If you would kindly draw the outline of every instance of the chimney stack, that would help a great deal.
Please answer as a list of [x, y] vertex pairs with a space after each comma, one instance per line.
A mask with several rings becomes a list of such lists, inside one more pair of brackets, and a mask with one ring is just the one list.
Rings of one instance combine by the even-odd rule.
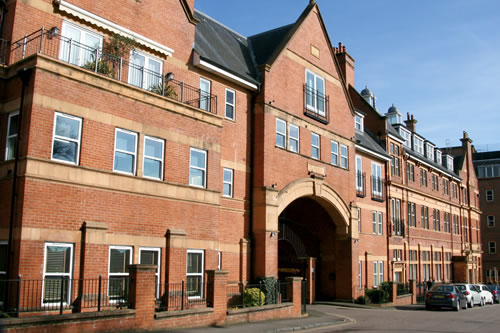
[[334, 47], [334, 52], [336, 56], [343, 76], [347, 87], [350, 85], [354, 87], [354, 66], [355, 60], [347, 53], [346, 48], [340, 41], [338, 47]]
[[416, 132], [416, 126], [417, 120], [415, 120], [413, 115], [412, 113], [411, 117], [409, 113], [407, 113], [407, 120], [405, 120], [405, 124], [407, 128], [411, 130], [412, 132]]

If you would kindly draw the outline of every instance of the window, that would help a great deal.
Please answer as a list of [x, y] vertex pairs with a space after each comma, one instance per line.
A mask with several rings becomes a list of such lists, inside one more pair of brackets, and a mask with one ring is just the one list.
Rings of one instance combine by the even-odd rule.
[[364, 117], [357, 113], [355, 115], [355, 129], [361, 131], [365, 130], [364, 129]]
[[129, 267], [132, 263], [132, 247], [126, 246], [111, 246], [109, 254], [109, 273], [108, 296], [113, 300], [122, 299], [128, 291], [128, 285]]
[[378, 224], [377, 219], [377, 217], [378, 215], [376, 211], [372, 211], [372, 218], [373, 234], [377, 234], [378, 229], [377, 224]]
[[356, 155], [355, 159], [356, 177], [356, 188], [357, 192], [363, 192], [364, 187], [364, 183], [362, 169], [362, 158], [363, 157]]
[[379, 235], [382, 235], [383, 233], [383, 214], [382, 212], [378, 212], [378, 231]]
[[160, 296], [159, 292], [160, 292], [159, 284], [160, 282], [160, 265], [161, 261], [160, 258], [161, 252], [160, 248], [139, 248], [139, 264], [156, 265], [157, 267], [155, 273], [155, 286], [156, 284], [155, 293], [157, 300]]
[[420, 185], [423, 186], [427, 187], [427, 171], [422, 168], [420, 168]]
[[447, 156], [447, 168], [452, 171], [453, 171], [453, 157], [449, 156]]
[[434, 161], [434, 148], [431, 144], [427, 143], [426, 144], [426, 157], [431, 160]]
[[286, 148], [286, 122], [280, 119], [276, 118], [276, 146], [283, 148]]
[[414, 182], [415, 180], [414, 167], [416, 167], [412, 164], [408, 162], [406, 164], [407, 182]]
[[436, 149], [435, 152], [436, 159], [436, 163], [439, 163], [437, 164], [442, 165], [442, 153], [441, 151]]
[[400, 160], [398, 157], [392, 156], [391, 157], [391, 175], [399, 177], [400, 175]]
[[410, 132], [405, 129], [401, 127], [400, 126], [399, 131], [400, 135], [404, 138], [404, 145], [409, 148], [411, 148], [411, 143], [410, 139], [411, 135]]
[[115, 136], [114, 168], [112, 169], [115, 171], [128, 174], [135, 175], [136, 169], [137, 140], [137, 133], [132, 132], [120, 129], [116, 129]]
[[453, 233], [458, 235], [460, 233], [459, 222], [459, 216], [457, 215], [453, 215]]
[[306, 70], [306, 108], [320, 115], [324, 116], [326, 115], [325, 108], [325, 80], [321, 77], [315, 74], [308, 70]]
[[318, 134], [312, 133], [312, 158], [316, 159], [320, 159], [320, 137]]
[[464, 236], [464, 241], [466, 242], [470, 241], [468, 240], [469, 236], [468, 238], [469, 235], [468, 220], [466, 217], [463, 217]]
[[429, 229], [428, 212], [428, 207], [424, 206], [421, 206], [421, 227], [424, 229]]
[[488, 245], [489, 253], [492, 254], [496, 254], [496, 242], [492, 241], [490, 241], [489, 243], [488, 241]]
[[449, 181], [447, 179], [443, 179], [443, 194], [448, 195], [449, 195]]
[[494, 190], [490, 189], [491, 190], [486, 190], [486, 200], [489, 201], [493, 201], [494, 199]]
[[289, 127], [289, 133], [288, 148], [290, 151], [298, 153], [299, 151], [299, 127], [295, 125], [290, 124]]
[[414, 145], [414, 151], [422, 155], [424, 155], [424, 150], [423, 145], [424, 141], [420, 138], [414, 135], [413, 137]]
[[210, 94], [211, 90], [211, 82], [205, 79], [201, 78], [200, 79], [200, 99], [199, 108], [210, 112], [210, 104], [211, 98]]
[[141, 88], [149, 90], [160, 87], [162, 80], [162, 62], [158, 59], [152, 57], [144, 53], [133, 50], [130, 55], [129, 74], [128, 82], [133, 85]]
[[416, 207], [415, 203], [410, 202], [409, 201], [407, 205], [408, 207], [408, 222], [409, 226], [414, 227], [416, 227]]
[[440, 211], [436, 209], [433, 209], [433, 222], [434, 230], [436, 231], [440, 231]]
[[341, 167], [345, 169], [349, 168], [348, 167], [348, 147], [345, 145], [341, 144]]
[[434, 174], [431, 175], [432, 179], [432, 189], [435, 191], [439, 191], [439, 176]]
[[61, 44], [59, 58], [66, 62], [79, 66], [84, 66], [90, 63], [94, 63], [96, 59], [96, 55], [102, 47], [103, 40], [102, 36], [99, 35], [73, 24], [63, 21], [61, 35], [62, 35]]
[[449, 233], [450, 231], [450, 214], [446, 212], [444, 212], [444, 232], [445, 232]]
[[217, 269], [220, 270], [222, 269], [222, 252], [220, 251], [218, 251], [218, 260]]
[[46, 243], [44, 249], [44, 260], [43, 285], [43, 304], [50, 303], [61, 303], [61, 293], [62, 295], [62, 300], [64, 304], [69, 304], [71, 300], [71, 290], [73, 263], [73, 244], [57, 243]]
[[384, 263], [383, 261], [379, 261], [379, 282], [381, 285], [384, 281]]
[[226, 89], [225, 104], [225, 117], [229, 119], [234, 120], [235, 118], [235, 91], [234, 91], [230, 89]]
[[456, 183], [452, 183], [452, 197], [456, 199], [457, 197], [458, 199], [458, 187]]
[[226, 197], [233, 197], [233, 169], [224, 168], [223, 171], [223, 196]]
[[374, 287], [377, 287], [379, 285], [378, 278], [378, 263], [379, 262], [375, 261], [373, 263], [373, 283]]
[[204, 289], [203, 287], [204, 267], [204, 250], [187, 250], [187, 271], [186, 288], [187, 294], [189, 298], [202, 298]]
[[149, 178], [158, 179], [162, 180], [163, 178], [164, 149], [164, 140], [159, 139], [151, 137], [145, 136], [144, 141], [144, 148], [143, 171], [143, 176]]
[[331, 141], [331, 164], [338, 166], [338, 160], [339, 150], [338, 152], [339, 147], [337, 142], [335, 141]]
[[52, 157], [53, 160], [57, 160], [63, 162], [77, 165], [79, 163], [79, 159], [81, 136], [82, 119], [61, 113], [55, 113], [53, 136]]
[[362, 280], [362, 268], [363, 266], [362, 261], [358, 261], [358, 277], [359, 285], [359, 289], [363, 289]]
[[393, 231], [394, 235], [396, 235], [400, 236], [404, 235], [403, 226], [403, 222], [401, 219], [401, 203], [400, 199], [391, 198], [391, 211], [392, 215]]
[[378, 196], [382, 196], [382, 175], [381, 168], [382, 168], [380, 164], [372, 162], [371, 168], [372, 170], [372, 194], [374, 194]]
[[373, 230], [373, 234], [377, 234], [382, 235], [383, 233], [383, 214], [382, 212], [372, 211], [372, 220]]
[[488, 217], [487, 215], [487, 225], [490, 229], [491, 228], [495, 227], [495, 216], [493, 216], [489, 215]]
[[394, 249], [393, 252], [393, 261], [401, 261], [403, 260], [402, 251], [401, 249]]
[[8, 119], [7, 136], [6, 141], [6, 145], [5, 160], [14, 159], [18, 133], [19, 117], [19, 112], [13, 112], [9, 114]]
[[362, 211], [360, 207], [357, 208], [358, 214], [358, 232], [359, 234], [362, 230]]
[[486, 165], [478, 166], [478, 178], [484, 178], [499, 177], [500, 175], [500, 164], [494, 164], [490, 165]]
[[205, 188], [206, 186], [206, 173], [207, 153], [206, 151], [194, 148], [190, 148], [190, 160], [189, 181], [189, 185], [194, 186]]

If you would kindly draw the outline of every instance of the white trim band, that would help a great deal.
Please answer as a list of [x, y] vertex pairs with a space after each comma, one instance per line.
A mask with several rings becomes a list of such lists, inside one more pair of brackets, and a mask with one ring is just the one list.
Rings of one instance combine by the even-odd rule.
[[233, 74], [226, 71], [203, 60], [201, 59], [200, 58], [199, 63], [194, 62], [196, 63], [193, 65], [203, 68], [208, 71], [211, 72], [222, 75], [226, 77], [231, 81], [241, 84], [254, 90], [258, 90], [258, 86]]
[[57, 5], [59, 10], [72, 15], [85, 21], [109, 31], [134, 40], [144, 46], [167, 56], [173, 56], [174, 50], [128, 29], [94, 14], [88, 11], [78, 7], [63, 0], [54, 0], [54, 4]]
[[387, 157], [384, 156], [378, 153], [372, 151], [368, 149], [356, 144], [355, 147], [357, 149], [375, 157], [379, 159], [381, 159], [387, 161], [391, 161], [391, 158]]

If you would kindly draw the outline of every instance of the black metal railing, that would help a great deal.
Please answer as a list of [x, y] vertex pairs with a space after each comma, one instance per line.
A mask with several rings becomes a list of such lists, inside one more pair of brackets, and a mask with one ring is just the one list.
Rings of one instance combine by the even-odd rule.
[[304, 115], [314, 119], [322, 123], [327, 124], [329, 123], [329, 97], [320, 92], [316, 89], [307, 86], [305, 83], [303, 87], [304, 97]]
[[0, 39], [0, 65], [4, 65], [8, 63], [8, 59], [10, 50], [10, 43], [8, 40]]
[[393, 219], [393, 235], [400, 236], [405, 236], [405, 224], [404, 219]]
[[203, 307], [207, 307], [207, 283], [196, 280], [194, 281], [183, 281], [179, 283], [167, 283], [159, 285], [159, 291], [160, 297], [157, 301], [156, 311], [179, 311]]
[[[0, 311], [17, 316], [22, 312], [34, 312], [59, 311], [59, 314], [63, 314], [64, 310], [70, 310], [73, 312], [78, 312], [82, 309], [92, 309], [97, 312], [103, 309], [127, 307], [129, 304], [129, 289], [130, 281], [128, 276], [113, 277], [105, 278], [100, 277], [92, 279], [71, 279], [66, 276], [54, 276], [43, 279], [22, 279], [21, 277], [13, 280], [0, 280]], [[7, 294], [8, 299], [4, 299]]]
[[228, 308], [243, 308], [253, 306], [261, 306], [271, 304], [281, 304], [284, 302], [291, 302], [291, 296], [289, 292], [289, 282], [285, 281], [277, 281], [270, 287], [261, 281], [258, 283], [251, 283], [253, 284], [238, 282], [228, 282], [227, 292]]
[[80, 43], [42, 28], [12, 43], [10, 51], [10, 64], [14, 63], [36, 53], [43, 54], [80, 67], [93, 72], [137, 87], [177, 101], [203, 110], [212, 113], [217, 113], [217, 96], [179, 81], [170, 79], [158, 71], [137, 64], [130, 59], [103, 52], [101, 48]]
[[371, 176], [371, 190], [372, 200], [383, 202], [385, 199], [385, 191], [384, 186], [385, 188], [385, 182], [382, 178], [378, 177], [375, 177]]
[[356, 173], [356, 195], [363, 198], [366, 197], [366, 173], [363, 173], [359, 171], [357, 172]]
[[409, 283], [397, 283], [397, 296], [408, 295], [412, 293]]

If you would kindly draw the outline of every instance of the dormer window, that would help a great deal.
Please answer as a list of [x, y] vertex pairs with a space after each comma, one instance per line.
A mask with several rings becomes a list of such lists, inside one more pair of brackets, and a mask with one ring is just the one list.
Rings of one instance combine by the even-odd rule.
[[436, 163], [439, 163], [437, 164], [442, 165], [442, 153], [441, 151], [436, 149], [435, 152]]
[[411, 136], [410, 132], [405, 129], [402, 127], [400, 127], [399, 130], [400, 135], [404, 138], [405, 141], [404, 144], [406, 147], [411, 148], [411, 142], [410, 138]]
[[426, 157], [431, 160], [434, 161], [434, 145], [433, 147], [430, 143], [426, 143]]
[[361, 131], [361, 132], [364, 131], [364, 116], [358, 113], [356, 113], [355, 116], [355, 129]]
[[446, 166], [449, 170], [453, 171], [453, 157], [451, 156], [447, 156], [447, 166]]
[[413, 150], [418, 153], [422, 155], [424, 155], [424, 146], [423, 148], [424, 141], [420, 138], [415, 135], [413, 135], [413, 143], [414, 145]]

